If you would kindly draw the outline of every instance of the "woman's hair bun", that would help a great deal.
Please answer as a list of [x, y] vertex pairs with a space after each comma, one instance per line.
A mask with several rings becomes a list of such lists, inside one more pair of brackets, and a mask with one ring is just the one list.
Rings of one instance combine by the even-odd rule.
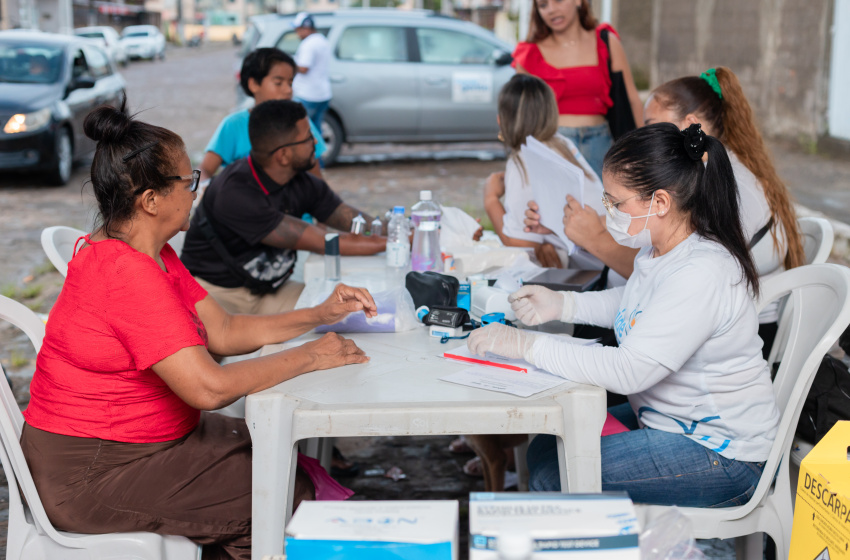
[[687, 128], [681, 131], [684, 137], [684, 146], [685, 150], [691, 159], [695, 161], [701, 160], [706, 150], [706, 135], [701, 129], [701, 123], [693, 123]]
[[101, 106], [91, 111], [85, 118], [83, 128], [87, 137], [97, 142], [105, 142], [110, 143], [120, 141], [129, 130], [132, 124], [132, 117], [126, 113], [126, 97], [122, 102], [119, 108], [107, 105]]

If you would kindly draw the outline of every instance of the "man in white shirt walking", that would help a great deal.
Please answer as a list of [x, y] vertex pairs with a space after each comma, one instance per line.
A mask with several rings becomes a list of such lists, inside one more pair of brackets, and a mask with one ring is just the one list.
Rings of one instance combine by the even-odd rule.
[[305, 12], [301, 12], [293, 19], [292, 26], [301, 40], [294, 57], [297, 65], [297, 72], [293, 84], [293, 95], [295, 99], [303, 104], [311, 121], [320, 131], [323, 117], [328, 107], [332, 94], [329, 76], [329, 67], [331, 51], [328, 41], [322, 34], [316, 31], [315, 23], [311, 15]]

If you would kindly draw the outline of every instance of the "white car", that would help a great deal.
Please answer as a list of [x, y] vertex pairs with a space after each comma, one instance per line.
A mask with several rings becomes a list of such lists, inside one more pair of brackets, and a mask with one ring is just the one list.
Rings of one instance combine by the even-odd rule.
[[94, 26], [75, 29], [75, 34], [80, 37], [90, 39], [104, 49], [114, 63], [122, 66], [126, 66], [128, 62], [128, 56], [124, 46], [120, 41], [120, 37], [117, 31], [111, 27], [107, 26]]
[[127, 27], [122, 31], [121, 42], [125, 49], [129, 58], [146, 58], [152, 60], [156, 58], [165, 59], [165, 38], [158, 28], [152, 25], [137, 25]]

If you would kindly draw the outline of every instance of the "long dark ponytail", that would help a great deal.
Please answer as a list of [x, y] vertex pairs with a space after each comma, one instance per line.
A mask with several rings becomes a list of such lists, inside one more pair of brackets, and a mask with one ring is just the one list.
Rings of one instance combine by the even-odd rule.
[[[728, 250], [740, 265], [742, 272], [754, 295], [759, 294], [759, 280], [740, 221], [737, 187], [730, 161], [724, 147], [720, 141], [703, 133], [698, 123], [683, 131], [669, 123], [658, 123], [640, 128], [624, 135], [616, 141], [606, 155], [603, 164], [603, 171], [615, 176], [623, 185], [636, 193], [643, 199], [649, 199], [656, 190], [663, 189], [670, 193], [679, 209], [689, 216], [692, 229], [700, 235], [718, 243]], [[704, 153], [709, 157], [705, 166], [702, 160]]]

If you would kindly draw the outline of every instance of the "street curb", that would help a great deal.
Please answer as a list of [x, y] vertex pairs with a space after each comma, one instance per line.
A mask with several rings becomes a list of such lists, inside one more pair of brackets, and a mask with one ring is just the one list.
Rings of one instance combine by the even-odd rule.
[[844, 263], [850, 262], [850, 225], [831, 218], [822, 213], [795, 203], [795, 209], [798, 217], [819, 217], [828, 220], [832, 225], [834, 232], [834, 241], [831, 253], [830, 258]]

